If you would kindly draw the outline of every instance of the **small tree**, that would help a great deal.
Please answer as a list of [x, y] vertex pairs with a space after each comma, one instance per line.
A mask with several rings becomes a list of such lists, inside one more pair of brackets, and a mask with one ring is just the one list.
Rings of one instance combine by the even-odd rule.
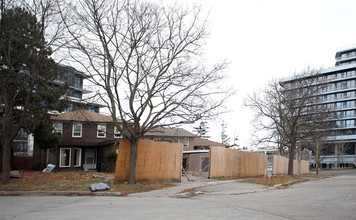
[[[129, 184], [134, 184], [135, 180], [138, 140], [147, 132], [158, 127], [189, 123], [219, 114], [223, 103], [229, 95], [228, 90], [219, 87], [222, 77], [221, 72], [226, 66], [225, 62], [219, 63], [210, 68], [205, 68], [202, 62], [202, 46], [207, 35], [206, 20], [200, 20], [200, 8], [195, 8], [191, 11], [174, 5], [167, 7], [148, 2], [132, 1], [124, 2], [117, 0], [105, 0], [101, 1], [83, 0], [72, 8], [72, 20], [65, 23], [71, 37], [67, 44], [72, 59], [81, 64], [86, 73], [91, 75], [92, 83], [98, 87], [98, 94], [111, 112], [115, 125], [131, 143]], [[117, 116], [123, 120], [123, 128], [118, 125]]]
[[221, 125], [222, 129], [221, 134], [221, 140], [222, 144], [224, 144], [229, 145], [230, 139], [226, 133], [227, 125], [224, 121]]
[[14, 139], [21, 128], [29, 132], [34, 130], [42, 119], [52, 110], [60, 110], [65, 101], [60, 99], [61, 95], [65, 93], [65, 88], [49, 84], [57, 77], [57, 64], [50, 58], [51, 52], [50, 48], [42, 48], [41, 24], [37, 22], [36, 17], [27, 11], [21, 8], [11, 8], [3, 11], [0, 23], [0, 85], [0, 104], [2, 105], [0, 119], [0, 139], [2, 150], [3, 159], [2, 182], [9, 182], [11, 151], [11, 144]]
[[241, 149], [239, 145], [238, 143], [237, 145], [238, 140], [239, 140], [238, 136], [234, 134], [233, 143], [231, 146], [234, 148]]
[[340, 168], [340, 163], [343, 163], [344, 161], [344, 156], [347, 151], [352, 147], [349, 145], [344, 141], [340, 141], [340, 142], [335, 143], [334, 149], [334, 153], [336, 161], [335, 162], [335, 166], [336, 168]]
[[207, 139], [211, 137], [206, 135], [208, 132], [209, 127], [207, 122], [203, 121], [201, 121], [198, 127], [194, 127], [194, 131], [195, 131], [198, 137]]
[[[328, 118], [319, 118], [314, 120], [314, 123], [316, 123], [322, 128], [318, 128], [316, 132], [311, 131], [310, 138], [308, 142], [304, 145], [308, 148], [313, 152], [314, 156], [314, 160], [316, 164], [316, 175], [320, 174], [319, 173], [319, 166], [322, 161], [327, 157], [324, 156], [329, 154], [333, 151], [332, 150], [330, 145], [326, 144], [326, 138], [329, 136], [330, 132], [328, 128], [331, 128], [331, 124], [329, 120], [328, 121], [329, 116]], [[320, 114], [326, 116], [327, 112], [324, 113], [326, 114]]]

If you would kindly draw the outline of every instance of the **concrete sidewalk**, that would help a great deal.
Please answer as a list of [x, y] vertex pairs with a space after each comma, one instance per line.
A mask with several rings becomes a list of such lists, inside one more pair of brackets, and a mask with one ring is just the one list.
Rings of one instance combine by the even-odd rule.
[[199, 187], [198, 189], [202, 194], [209, 195], [239, 195], [243, 194], [260, 192], [272, 190], [277, 188], [279, 187], [270, 187], [256, 184], [239, 182], [239, 180], [237, 180], [233, 182], [225, 182], [221, 184], [219, 184], [208, 186]]
[[129, 193], [128, 197], [189, 197], [192, 195], [190, 192], [182, 193], [184, 191], [193, 191], [197, 194], [206, 194], [210, 195], [217, 194], [242, 194], [263, 191], [270, 190], [274, 187], [268, 187], [261, 185], [247, 183], [243, 183], [239, 182], [241, 180], [224, 180], [208, 179], [207, 177], [197, 176], [192, 176], [188, 175], [195, 181], [188, 181], [186, 177], [182, 175], [182, 181], [179, 183], [175, 183], [176, 186], [171, 187], [147, 192], [130, 194]]

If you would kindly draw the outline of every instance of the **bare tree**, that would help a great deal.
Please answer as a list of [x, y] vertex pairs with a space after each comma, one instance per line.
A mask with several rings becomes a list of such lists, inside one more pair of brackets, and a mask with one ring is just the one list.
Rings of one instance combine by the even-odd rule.
[[[8, 1], [2, 0], [2, 4], [4, 4], [4, 7], [20, 7], [25, 9], [35, 16], [40, 24], [41, 36], [41, 48], [46, 49], [50, 49], [54, 54], [62, 48], [65, 42], [64, 37], [66, 33], [66, 28], [64, 24], [64, 20], [67, 19], [66, 8], [67, 2], [64, 0], [14, 0]], [[60, 57], [59, 52], [56, 57]], [[58, 10], [62, 8], [62, 11]]]
[[319, 139], [314, 139], [313, 145], [311, 145], [310, 149], [311, 149], [314, 155], [314, 160], [316, 164], [316, 175], [318, 175], [319, 174], [320, 164], [325, 158], [326, 157], [323, 157], [326, 148], [324, 143], [325, 142], [320, 139], [322, 138], [317, 138]]
[[339, 141], [341, 142], [337, 142], [334, 147], [335, 162], [336, 168], [340, 168], [340, 164], [343, 164], [344, 162], [344, 156], [347, 151], [352, 147], [349, 145], [344, 141]]
[[[206, 20], [200, 18], [200, 8], [186, 9], [173, 5], [168, 7], [147, 2], [133, 1], [122, 2], [118, 0], [110, 1], [82, 0], [76, 5], [72, 5], [72, 20], [65, 23], [71, 38], [67, 42], [69, 54], [75, 62], [80, 64], [86, 73], [90, 75], [92, 83], [99, 87], [98, 94], [106, 105], [111, 113], [116, 126], [131, 143], [129, 184], [134, 184], [137, 155], [138, 140], [147, 132], [158, 127], [189, 123], [219, 114], [223, 103], [230, 94], [226, 89], [219, 86], [222, 79], [221, 70], [227, 67], [225, 62], [218, 63], [209, 69], [204, 67], [202, 57], [202, 47], [207, 36], [207, 27]], [[123, 128], [118, 126], [117, 117], [123, 119]]]
[[256, 129], [255, 144], [266, 143], [277, 143], [282, 153], [287, 150], [289, 155], [288, 174], [293, 176], [293, 162], [297, 146], [311, 141], [311, 135], [324, 130], [322, 126], [317, 119], [323, 111], [330, 113], [326, 108], [328, 106], [319, 105], [319, 101], [318, 92], [326, 85], [317, 77], [320, 71], [308, 67], [299, 74], [295, 74], [291, 80], [281, 81], [274, 81], [267, 86], [265, 90], [248, 97], [245, 105], [250, 107], [256, 111], [256, 117], [254, 121], [254, 125]]
[[229, 145], [230, 139], [230, 138], [226, 133], [227, 125], [228, 124], [223, 121], [221, 125], [222, 130], [221, 133], [221, 143], [224, 144]]
[[237, 143], [239, 139], [237, 135], [234, 133], [233, 144], [230, 146], [233, 148], [241, 149], [239, 145]]
[[207, 139], [211, 137], [207, 135], [209, 128], [208, 123], [206, 121], [202, 121], [200, 122], [198, 127], [194, 127], [194, 131], [196, 132], [198, 137]]
[[329, 111], [324, 111], [319, 114], [315, 115], [315, 119], [310, 123], [312, 123], [316, 125], [312, 127], [316, 130], [312, 131], [312, 129], [309, 134], [309, 137], [304, 145], [305, 146], [313, 152], [314, 156], [314, 160], [316, 164], [316, 175], [320, 174], [319, 173], [320, 164], [326, 157], [326, 155], [329, 155], [333, 150], [330, 145], [331, 144], [327, 144], [329, 138], [331, 133], [329, 129], [333, 127], [333, 123], [330, 121], [330, 117], [332, 113], [331, 110]]

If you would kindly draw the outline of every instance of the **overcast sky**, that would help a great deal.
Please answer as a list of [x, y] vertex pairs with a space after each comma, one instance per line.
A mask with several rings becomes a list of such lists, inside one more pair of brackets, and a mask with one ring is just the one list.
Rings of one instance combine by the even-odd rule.
[[[208, 60], [216, 60], [227, 59], [231, 64], [225, 72], [228, 81], [237, 91], [236, 95], [230, 99], [228, 105], [231, 112], [220, 117], [227, 122], [229, 136], [233, 139], [234, 133], [239, 137], [239, 146], [249, 146], [252, 129], [250, 123], [253, 118], [250, 110], [243, 107], [243, 101], [246, 95], [263, 87], [271, 80], [290, 76], [309, 65], [316, 68], [335, 66], [335, 50], [345, 46], [356, 45], [356, 0], [300, 0], [296, 1], [278, 0], [248, 0], [244, 1], [220, 0], [177, 0], [178, 4], [201, 4], [206, 11], [211, 10], [209, 18], [211, 34], [206, 46], [206, 56]], [[209, 121], [211, 140], [221, 141], [220, 135], [221, 131], [221, 120]]]

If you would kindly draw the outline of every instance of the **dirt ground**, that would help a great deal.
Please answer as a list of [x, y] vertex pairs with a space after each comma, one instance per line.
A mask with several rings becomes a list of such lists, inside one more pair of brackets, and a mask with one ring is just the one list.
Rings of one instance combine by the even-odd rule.
[[19, 179], [12, 179], [12, 181], [27, 182], [44, 182], [65, 181], [80, 180], [101, 179], [112, 179], [114, 175], [113, 173], [103, 173], [87, 171], [73, 171], [53, 172], [47, 173], [39, 171], [20, 171], [21, 173], [21, 178]]

